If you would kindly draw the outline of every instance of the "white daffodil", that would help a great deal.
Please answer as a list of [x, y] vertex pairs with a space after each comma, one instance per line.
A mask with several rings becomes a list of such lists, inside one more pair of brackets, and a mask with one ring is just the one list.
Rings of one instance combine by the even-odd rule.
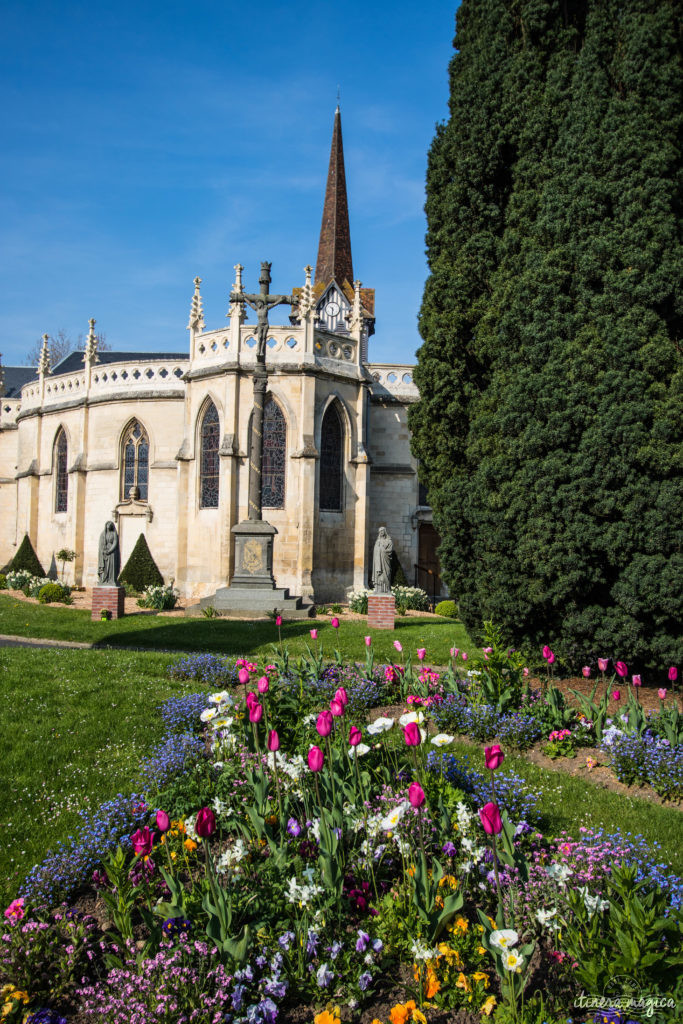
[[399, 719], [399, 725], [405, 728], [406, 725], [413, 722], [420, 725], [424, 722], [424, 714], [420, 711], [416, 712], [405, 712]]
[[556, 908], [549, 910], [538, 909], [535, 915], [537, 921], [543, 928], [547, 927], [555, 916], [557, 912]]
[[351, 759], [354, 756], [360, 757], [368, 753], [371, 748], [365, 744], [361, 743], [356, 746], [349, 748], [348, 754]]
[[404, 800], [383, 818], [380, 824], [383, 830], [388, 831], [395, 829], [403, 818], [410, 805], [409, 800]]
[[386, 717], [378, 717], [375, 721], [369, 724], [366, 728], [367, 735], [379, 735], [384, 732], [388, 732], [394, 726], [394, 719]]
[[492, 931], [489, 938], [491, 945], [503, 950], [507, 950], [515, 945], [518, 941], [519, 937], [517, 932], [511, 928]]
[[506, 952], [502, 959], [503, 961], [503, 966], [508, 972], [517, 971], [515, 972], [521, 971], [524, 965], [524, 959], [517, 953], [513, 950], [511, 950]]
[[546, 874], [552, 879], [557, 882], [562, 886], [566, 885], [567, 880], [571, 877], [572, 873], [569, 867], [558, 862], [555, 862], [546, 868]]
[[440, 733], [430, 739], [431, 744], [438, 747], [442, 747], [447, 745], [453, 742], [454, 737], [447, 734]]
[[210, 708], [206, 708], [200, 715], [200, 720], [203, 722], [207, 722], [214, 718], [217, 714], [217, 710], [214, 706]]

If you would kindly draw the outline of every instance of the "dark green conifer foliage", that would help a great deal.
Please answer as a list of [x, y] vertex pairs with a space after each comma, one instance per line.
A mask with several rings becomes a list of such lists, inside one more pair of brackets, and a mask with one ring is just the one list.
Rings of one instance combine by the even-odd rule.
[[140, 592], [150, 586], [162, 586], [164, 581], [151, 553], [144, 534], [140, 534], [128, 560], [119, 575], [119, 583]]
[[600, 655], [660, 666], [683, 661], [680, 621], [683, 608], [683, 373], [681, 357], [680, 134], [681, 61], [674, 0], [587, 0], [583, 2], [463, 0], [459, 12], [451, 77], [450, 120], [438, 129], [429, 156], [427, 191], [429, 276], [419, 322], [424, 342], [415, 376], [422, 398], [409, 414], [414, 444], [443, 541], [439, 557], [466, 626], [476, 628], [492, 617], [518, 642], [535, 647], [547, 642], [576, 667]]
[[28, 534], [25, 534], [23, 539], [8, 567], [8, 571], [14, 571], [25, 570], [40, 578], [44, 578], [46, 575], [33, 547]]

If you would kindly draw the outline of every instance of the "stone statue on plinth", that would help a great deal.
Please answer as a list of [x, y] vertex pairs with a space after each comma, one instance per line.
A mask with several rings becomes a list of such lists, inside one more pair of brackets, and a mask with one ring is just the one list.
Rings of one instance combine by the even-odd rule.
[[107, 521], [99, 540], [98, 551], [98, 582], [100, 586], [116, 586], [120, 568], [120, 557], [119, 540], [114, 521]]
[[374, 588], [376, 594], [391, 594], [391, 562], [393, 551], [393, 543], [385, 527], [379, 527], [378, 536], [374, 546], [372, 573], [372, 580]]

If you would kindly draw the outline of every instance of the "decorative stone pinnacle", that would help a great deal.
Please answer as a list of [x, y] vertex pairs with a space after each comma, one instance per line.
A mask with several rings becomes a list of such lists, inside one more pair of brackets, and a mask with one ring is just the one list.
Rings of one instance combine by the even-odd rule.
[[49, 335], [46, 332], [42, 337], [42, 345], [39, 358], [38, 367], [38, 372], [40, 376], [42, 376], [50, 373]]
[[243, 291], [242, 276], [242, 272], [245, 267], [239, 263], [234, 266], [235, 274], [235, 281], [232, 288], [232, 291], [237, 292]]
[[187, 330], [193, 330], [200, 334], [205, 326], [203, 314], [203, 306], [200, 291], [201, 279], [197, 276], [194, 280], [194, 284], [195, 288], [192, 300], [189, 320]]
[[245, 303], [236, 299], [236, 296], [243, 294], [244, 290], [242, 279], [242, 272], [244, 268], [242, 264], [239, 263], [234, 266], [235, 274], [235, 279], [230, 294], [231, 300], [226, 317], [232, 317], [238, 314], [241, 324], [246, 318], [246, 310]]
[[312, 285], [312, 267], [308, 264], [304, 269], [306, 275], [305, 284], [301, 290], [298, 300], [298, 316], [301, 320], [306, 317], [314, 307], [314, 301]]
[[359, 280], [354, 280], [354, 298], [352, 307], [347, 317], [351, 331], [359, 330], [363, 325], [363, 311], [361, 297], [361, 292], [362, 282]]
[[98, 340], [95, 334], [94, 328], [96, 323], [95, 318], [89, 318], [89, 332], [86, 341], [84, 357], [86, 362], [95, 362], [97, 359]]

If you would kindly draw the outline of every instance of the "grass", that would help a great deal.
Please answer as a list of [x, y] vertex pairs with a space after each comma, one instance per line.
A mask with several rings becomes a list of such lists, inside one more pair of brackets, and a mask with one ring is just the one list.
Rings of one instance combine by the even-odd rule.
[[[268, 657], [272, 644], [278, 641], [277, 627], [271, 621], [259, 621], [169, 617], [146, 614], [128, 615], [121, 619], [106, 622], [92, 621], [88, 610], [31, 604], [0, 593], [0, 632], [8, 635], [76, 641], [94, 644], [99, 647], [124, 647], [163, 651], [207, 651], [233, 656]], [[424, 647], [432, 664], [445, 664], [453, 645], [471, 654], [476, 649], [461, 623], [445, 619], [409, 617], [398, 618], [395, 631], [372, 631], [376, 661], [397, 660], [393, 642], [397, 638], [414, 659], [417, 648]], [[365, 660], [364, 636], [369, 632], [366, 620], [345, 619], [342, 615], [340, 629], [334, 630], [328, 621], [300, 620], [283, 623], [282, 636], [292, 656], [303, 654], [307, 644], [311, 646], [310, 628], [316, 627], [325, 652], [331, 656], [334, 649], [339, 649], [345, 658]]]

